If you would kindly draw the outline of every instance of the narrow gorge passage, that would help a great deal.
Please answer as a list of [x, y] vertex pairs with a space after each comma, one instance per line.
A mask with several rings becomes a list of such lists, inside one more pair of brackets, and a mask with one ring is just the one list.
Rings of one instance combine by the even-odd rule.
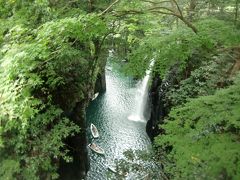
[[94, 142], [100, 146], [105, 150], [105, 156], [99, 155], [89, 150], [90, 160], [91, 165], [90, 170], [88, 174], [88, 179], [94, 180], [105, 179], [107, 178], [107, 165], [114, 165], [114, 159], [119, 159], [124, 157], [123, 152], [130, 149], [135, 150], [144, 150], [148, 149], [150, 145], [150, 141], [146, 133], [146, 121], [132, 121], [128, 119], [128, 118], [136, 108], [138, 101], [136, 98], [136, 93], [138, 93], [138, 87], [136, 82], [132, 79], [123, 75], [118, 69], [117, 67], [113, 67], [109, 62], [106, 68], [106, 92], [98, 96], [98, 98], [91, 102], [87, 110], [87, 122], [89, 127], [91, 123], [94, 123], [97, 127], [101, 136], [97, 139], [93, 139], [88, 128], [88, 136], [89, 142]]

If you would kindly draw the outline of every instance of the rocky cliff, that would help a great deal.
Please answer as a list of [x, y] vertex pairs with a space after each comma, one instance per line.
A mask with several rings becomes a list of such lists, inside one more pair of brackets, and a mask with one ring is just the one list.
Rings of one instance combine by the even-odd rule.
[[161, 133], [163, 133], [163, 130], [158, 126], [163, 123], [164, 118], [166, 117], [170, 110], [171, 106], [166, 98], [167, 93], [174, 85], [178, 83], [178, 81], [177, 77], [179, 77], [179, 72], [180, 74], [177, 64], [176, 66], [172, 67], [167, 76], [163, 79], [161, 79], [159, 74], [153, 74], [153, 78], [151, 87], [150, 88], [150, 93], [151, 113], [150, 118], [147, 123], [146, 128], [147, 133], [151, 140], [153, 140], [155, 136], [156, 136]]
[[87, 146], [88, 145], [87, 134], [86, 135], [87, 129], [86, 108], [88, 104], [91, 99], [91, 95], [95, 92], [103, 92], [106, 90], [106, 86], [105, 73], [104, 71], [100, 73], [99, 73], [95, 84], [95, 88], [89, 90], [88, 94], [86, 99], [80, 102], [76, 102], [73, 109], [70, 112], [66, 113], [70, 120], [77, 124], [81, 129], [79, 133], [74, 135], [73, 137], [69, 137], [66, 141], [67, 147], [68, 145], [69, 155], [73, 157], [73, 161], [68, 163], [63, 160], [60, 161], [60, 165], [59, 169], [60, 179], [65, 180], [67, 179], [72, 180], [85, 179], [88, 171], [90, 167], [90, 165]]

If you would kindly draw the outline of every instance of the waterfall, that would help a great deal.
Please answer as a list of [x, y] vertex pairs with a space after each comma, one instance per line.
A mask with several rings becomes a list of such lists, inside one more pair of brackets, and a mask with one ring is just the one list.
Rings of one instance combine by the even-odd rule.
[[136, 107], [133, 113], [129, 116], [128, 117], [129, 120], [136, 121], [143, 121], [145, 120], [144, 115], [144, 113], [148, 97], [148, 82], [150, 78], [150, 75], [152, 67], [154, 64], [154, 60], [152, 60], [150, 64], [148, 69], [146, 70], [146, 74], [142, 81], [138, 84], [135, 97], [135, 101]]

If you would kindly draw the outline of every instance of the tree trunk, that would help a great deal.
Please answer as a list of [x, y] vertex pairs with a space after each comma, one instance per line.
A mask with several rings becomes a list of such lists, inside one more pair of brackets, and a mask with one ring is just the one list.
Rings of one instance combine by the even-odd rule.
[[210, 15], [211, 13], [211, 4], [212, 3], [208, 2], [208, 6], [207, 15]]
[[199, 33], [198, 32], [197, 28], [189, 21], [184, 18], [185, 17], [179, 16], [177, 17], [182, 20], [188, 27], [192, 29], [195, 34]]
[[88, 0], [88, 9], [89, 13], [93, 12], [94, 8], [93, 10], [93, 0]]
[[239, 4], [239, 0], [236, 0], [235, 5], [235, 24], [237, 24], [238, 18]]
[[176, 25], [178, 29], [179, 26], [179, 18], [176, 18]]
[[192, 21], [194, 16], [194, 12], [197, 4], [197, 0], [191, 0], [190, 3], [188, 11], [188, 17], [189, 21]]
[[225, 14], [224, 13], [224, 8], [225, 8], [224, 4], [221, 4], [220, 8], [219, 6], [221, 15]]

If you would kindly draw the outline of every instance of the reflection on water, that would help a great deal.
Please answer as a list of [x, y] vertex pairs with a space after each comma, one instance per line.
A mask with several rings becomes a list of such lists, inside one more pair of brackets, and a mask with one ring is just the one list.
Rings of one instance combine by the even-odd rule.
[[[105, 151], [105, 156], [99, 155], [89, 150], [91, 167], [90, 168], [87, 179], [92, 180], [101, 180], [107, 179], [107, 164], [113, 164], [114, 159], [118, 159], [123, 158], [123, 152], [129, 149], [137, 150], [142, 149], [147, 149], [150, 144], [150, 141], [145, 131], [146, 122], [140, 122], [132, 121], [128, 120], [128, 117], [134, 109], [135, 104], [136, 106], [135, 97], [136, 90], [135, 86], [135, 82], [130, 78], [126, 77], [113, 68], [113, 69], [106, 71], [106, 79], [107, 89], [105, 93], [98, 96], [98, 98], [91, 102], [87, 110], [87, 114], [88, 128], [92, 122], [96, 125], [99, 131], [100, 135], [99, 139], [93, 139], [90, 133], [90, 130], [88, 130], [88, 134], [89, 142], [93, 141], [103, 148]], [[106, 68], [110, 69], [109, 66]]]

